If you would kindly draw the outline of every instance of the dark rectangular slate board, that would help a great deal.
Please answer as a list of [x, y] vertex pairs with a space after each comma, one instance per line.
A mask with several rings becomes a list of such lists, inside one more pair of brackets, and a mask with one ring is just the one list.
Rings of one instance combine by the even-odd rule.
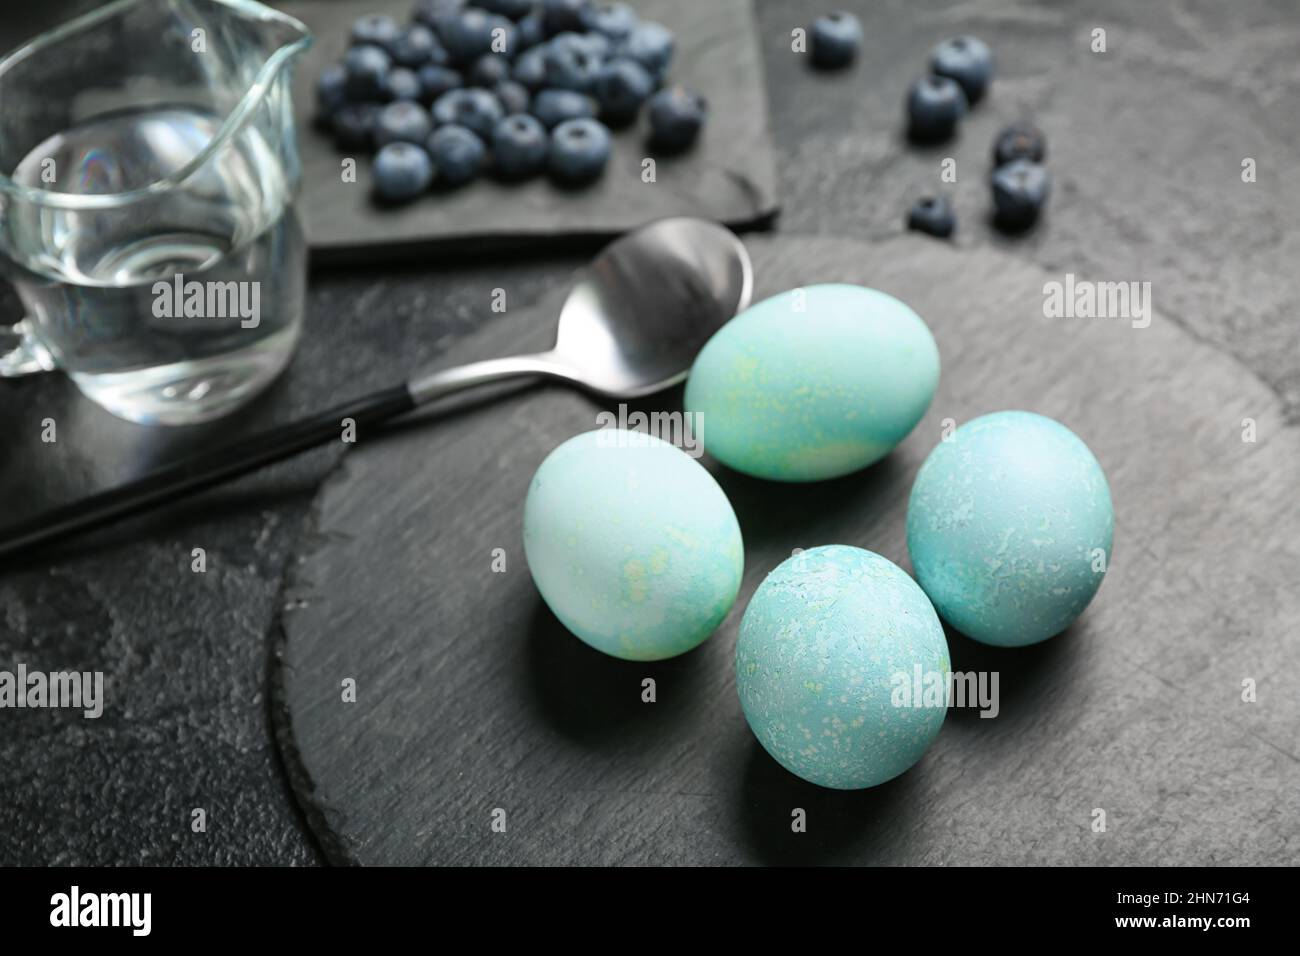
[[[537, 596], [521, 548], [521, 508], [533, 470], [556, 444], [595, 425], [600, 403], [559, 385], [461, 402], [454, 414], [414, 421], [394, 434], [362, 439], [319, 493], [312, 533], [290, 575], [273, 707], [294, 786], [332, 859], [361, 863], [556, 864], [882, 863], [887, 864], [1294, 864], [1300, 840], [1300, 699], [1288, 685], [1300, 617], [1300, 430], [1286, 424], [1278, 397], [1245, 368], [1157, 313], [1146, 330], [1119, 319], [1045, 319], [1042, 286], [1052, 275], [1004, 253], [909, 237], [878, 244], [788, 236], [751, 238], [757, 297], [823, 280], [871, 284], [906, 300], [931, 324], [944, 362], [938, 393], [924, 420], [890, 456], [865, 471], [830, 482], [792, 485], [752, 480], [704, 459], [735, 507], [745, 540], [745, 579], [733, 613], [703, 646], [674, 660], [642, 665], [601, 656], [565, 631]], [[1106, 470], [1117, 512], [1112, 566], [1094, 603], [1067, 632], [1032, 648], [994, 649], [949, 632], [954, 670], [1000, 672], [1000, 714], [992, 720], [955, 708], [926, 757], [898, 779], [864, 792], [827, 791], [792, 777], [763, 752], [744, 721], [734, 686], [734, 644], [745, 605], [762, 578], [794, 549], [835, 542], [867, 547], [910, 569], [903, 530], [911, 480], [945, 426], [1005, 407], [1031, 409], [1063, 421], [1091, 446]], [[558, 302], [553, 295], [538, 308], [509, 313], [458, 345], [447, 361], [470, 360], [548, 343]], [[680, 388], [646, 401], [644, 409], [679, 408]], [[357, 680], [357, 704], [340, 701], [342, 678]], [[658, 702], [642, 703], [641, 680], [656, 679]], [[807, 833], [790, 831], [792, 809], [807, 811]], [[1258, 442], [1242, 442], [1242, 421], [1257, 422]], [[493, 809], [506, 810], [507, 832], [490, 829]], [[494, 548], [507, 555], [506, 573], [491, 572]], [[1258, 684], [1257, 703], [1242, 700], [1244, 679]], [[1107, 831], [1092, 831], [1096, 808], [1107, 811]]]
[[[313, 124], [315, 78], [324, 66], [341, 58], [352, 21], [364, 13], [387, 12], [405, 23], [413, 5], [411, 0], [315, 0], [280, 4], [280, 8], [305, 22], [316, 40], [295, 69], [294, 100], [304, 170], [300, 207], [314, 262], [389, 260], [395, 256], [512, 249], [564, 239], [583, 240], [620, 233], [650, 220], [673, 214], [697, 214], [740, 227], [767, 222], [777, 209], [774, 155], [769, 136], [766, 93], [750, 0], [643, 0], [632, 5], [643, 19], [661, 22], [676, 33], [677, 48], [669, 79], [700, 91], [709, 102], [709, 122], [696, 147], [678, 156], [655, 156], [645, 144], [646, 120], [614, 135], [614, 151], [604, 177], [585, 190], [563, 190], [542, 179], [511, 185], [483, 179], [453, 192], [434, 193], [400, 209], [380, 209], [369, 198], [369, 158], [357, 156], [357, 182], [342, 182], [341, 153]], [[656, 160], [655, 182], [642, 182], [642, 161], [650, 155]]]

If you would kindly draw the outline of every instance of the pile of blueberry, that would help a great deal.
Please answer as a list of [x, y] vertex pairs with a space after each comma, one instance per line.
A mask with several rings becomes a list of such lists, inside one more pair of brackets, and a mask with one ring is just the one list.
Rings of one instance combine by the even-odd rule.
[[[977, 38], [965, 35], [940, 43], [931, 54], [929, 74], [912, 85], [907, 98], [908, 132], [913, 142], [940, 143], [952, 137], [962, 117], [987, 94], [994, 72], [993, 56], [987, 45]], [[1042, 163], [1046, 153], [1046, 141], [1040, 130], [1024, 122], [1005, 127], [994, 143], [994, 169], [991, 180], [996, 224], [1007, 230], [1024, 230], [1036, 221], [1050, 194], [1050, 177]], [[909, 212], [908, 227], [940, 237], [950, 237], [957, 225], [951, 203], [943, 196], [918, 199]]]
[[356, 20], [343, 62], [327, 67], [317, 79], [318, 123], [342, 150], [374, 151], [373, 186], [376, 199], [405, 203], [431, 187], [459, 187], [488, 171], [504, 180], [520, 180], [544, 173], [563, 186], [579, 186], [600, 177], [610, 156], [611, 127], [631, 126], [645, 106], [648, 115], [651, 147], [664, 153], [691, 147], [705, 122], [705, 98], [682, 87], [664, 85], [675, 48], [674, 35], [660, 24], [640, 20], [627, 4], [598, 5], [589, 0], [417, 0], [410, 25], [380, 14]]

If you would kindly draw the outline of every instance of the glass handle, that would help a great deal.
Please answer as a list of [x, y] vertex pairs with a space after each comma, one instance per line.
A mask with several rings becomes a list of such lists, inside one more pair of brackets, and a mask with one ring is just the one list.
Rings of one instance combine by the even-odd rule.
[[9, 329], [0, 331], [0, 348], [8, 346], [7, 350], [0, 354], [0, 377], [17, 377], [39, 372], [52, 370], [54, 366], [53, 359], [48, 350], [33, 337], [28, 321], [24, 319], [15, 324]]

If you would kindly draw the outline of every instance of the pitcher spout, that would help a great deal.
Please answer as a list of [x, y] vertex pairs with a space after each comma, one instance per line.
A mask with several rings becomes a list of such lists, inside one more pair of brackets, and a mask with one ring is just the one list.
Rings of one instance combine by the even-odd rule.
[[300, 20], [253, 0], [215, 0], [230, 9], [238, 16], [255, 25], [260, 44], [268, 67], [277, 72], [290, 64], [311, 46], [314, 37]]
[[[258, 175], [264, 178], [282, 175], [291, 187], [299, 173], [288, 69], [313, 42], [308, 28], [296, 18], [253, 0], [114, 0], [33, 40], [0, 59], [0, 102], [17, 106], [0, 112], [0, 210], [10, 201], [43, 208], [103, 208], [147, 201], [200, 175], [231, 143], [246, 148], [250, 137], [263, 145], [256, 153]], [[57, 153], [69, 132], [128, 112], [142, 117], [140, 130], [185, 128], [185, 136], [166, 135], [169, 148], [156, 151], [150, 163], [99, 163], [90, 169], [84, 156]], [[151, 124], [148, 116], [183, 108], [194, 122]], [[24, 165], [45, 158], [56, 162], [51, 173], [33, 177]]]

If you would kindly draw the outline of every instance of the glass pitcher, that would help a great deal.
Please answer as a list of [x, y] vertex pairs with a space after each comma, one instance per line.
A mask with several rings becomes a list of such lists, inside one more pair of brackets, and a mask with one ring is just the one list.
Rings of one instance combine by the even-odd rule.
[[27, 313], [10, 331], [0, 327], [0, 375], [11, 376], [58, 368], [68, 375], [85, 395], [115, 414], [136, 422], [178, 424], [205, 421], [230, 411], [267, 385], [288, 364], [301, 330], [306, 251], [292, 204], [300, 173], [290, 93], [290, 66], [312, 41], [301, 22], [250, 0], [118, 0], [29, 42], [0, 61], [0, 263]]

